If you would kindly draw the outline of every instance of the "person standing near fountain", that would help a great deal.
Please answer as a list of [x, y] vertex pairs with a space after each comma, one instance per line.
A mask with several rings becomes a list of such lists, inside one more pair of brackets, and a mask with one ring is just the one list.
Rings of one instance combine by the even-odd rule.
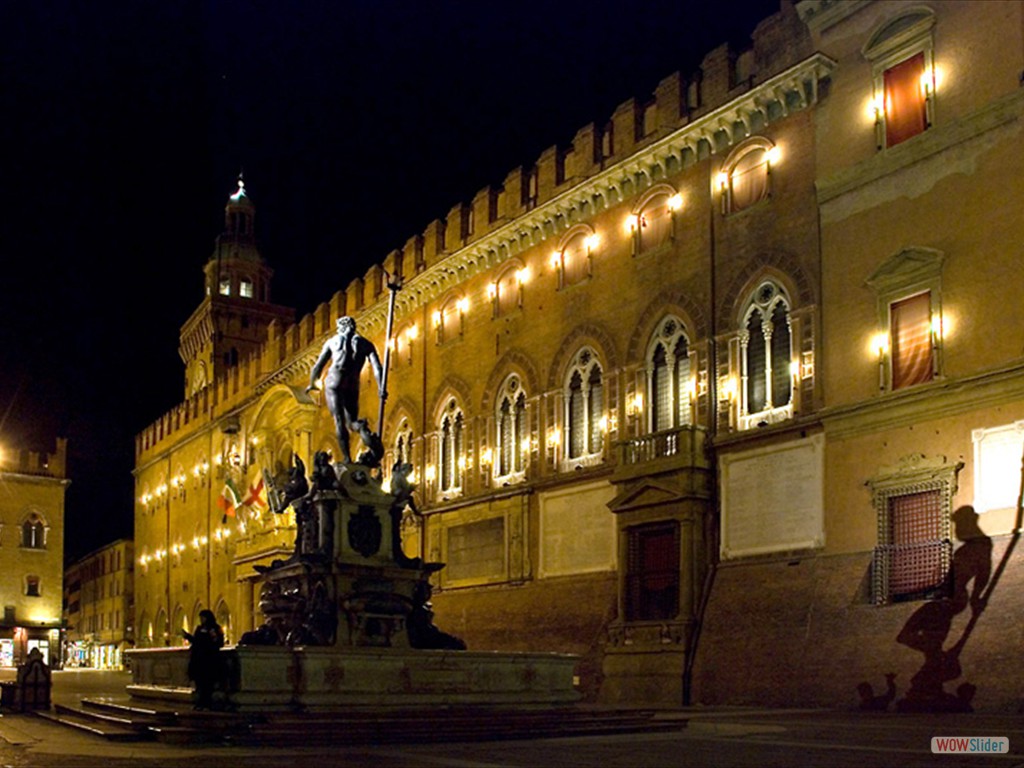
[[326, 341], [311, 372], [307, 393], [318, 388], [318, 379], [325, 367], [330, 363], [324, 386], [328, 408], [335, 421], [338, 442], [344, 464], [351, 463], [349, 430], [358, 432], [365, 445], [372, 450], [375, 440], [366, 420], [358, 418], [360, 375], [367, 361], [371, 364], [378, 386], [378, 394], [382, 400], [386, 399], [383, 380], [383, 368], [374, 345], [368, 340], [356, 333], [356, 322], [351, 316], [343, 316], [336, 321], [337, 333]]
[[206, 609], [199, 612], [200, 623], [193, 634], [183, 630], [182, 634], [191, 646], [188, 668], [189, 678], [195, 682], [197, 700], [194, 709], [212, 709], [214, 688], [225, 674], [219, 652], [225, 641], [223, 631], [211, 610]]

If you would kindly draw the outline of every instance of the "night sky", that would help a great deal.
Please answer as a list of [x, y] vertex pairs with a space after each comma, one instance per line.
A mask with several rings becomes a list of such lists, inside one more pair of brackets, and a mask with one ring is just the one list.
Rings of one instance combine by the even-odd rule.
[[263, 254], [275, 271], [272, 299], [306, 314], [437, 218], [554, 144], [566, 145], [582, 125], [605, 122], [621, 101], [648, 97], [663, 76], [696, 69], [707, 50], [727, 40], [745, 41], [758, 21], [778, 10], [780, 0], [681, 0], [645, 3], [571, 0], [425, 3], [412, 0], [90, 2], [30, 0], [0, 3], [0, 260], [0, 444], [52, 451], [56, 435], [69, 437], [71, 487], [67, 496], [66, 554], [70, 560], [132, 531], [134, 436], [184, 397], [183, 366], [177, 353], [179, 329], [203, 297], [202, 270], [223, 223], [223, 207], [241, 169], [257, 211], [256, 227]]

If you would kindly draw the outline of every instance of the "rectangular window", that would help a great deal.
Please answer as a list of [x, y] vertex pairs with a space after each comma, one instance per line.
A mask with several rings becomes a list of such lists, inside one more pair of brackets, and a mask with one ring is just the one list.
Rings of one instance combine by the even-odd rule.
[[38, 576], [28, 576], [26, 579], [26, 590], [25, 594], [28, 596], [40, 596], [40, 581]]
[[890, 304], [890, 319], [892, 339], [892, 386], [893, 390], [928, 382], [934, 378], [934, 351], [932, 342], [931, 299], [930, 291]]
[[927, 128], [927, 105], [924, 85], [925, 67], [925, 54], [921, 52], [886, 70], [883, 75], [886, 146], [893, 146], [921, 133]]
[[949, 596], [949, 578], [952, 554], [951, 531], [951, 503], [956, 473], [962, 465], [922, 458], [919, 467], [881, 476], [868, 482], [873, 487], [874, 504], [878, 517], [878, 543], [874, 552], [872, 569], [873, 601], [878, 605], [899, 601], [943, 598]]
[[935, 490], [896, 496], [889, 499], [892, 555], [889, 580], [891, 597], [895, 599], [924, 593], [931, 589], [942, 586], [946, 576], [945, 560], [948, 543], [943, 540], [942, 523], [942, 499], [940, 490]]
[[664, 620], [676, 618], [679, 610], [679, 525], [675, 521], [638, 527], [629, 530], [628, 537], [626, 584], [626, 621]]

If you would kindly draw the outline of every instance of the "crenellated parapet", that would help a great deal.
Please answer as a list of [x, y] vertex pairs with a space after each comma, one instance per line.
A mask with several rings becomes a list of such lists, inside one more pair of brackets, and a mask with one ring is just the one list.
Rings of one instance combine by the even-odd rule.
[[11, 473], [56, 478], [67, 478], [67, 438], [57, 438], [55, 452], [3, 449], [0, 453], [0, 473]]
[[784, 9], [757, 26], [752, 47], [737, 51], [724, 44], [706, 54], [699, 70], [686, 77], [677, 72], [661, 80], [648, 100], [629, 99], [618, 106], [605, 125], [590, 124], [578, 130], [569, 145], [546, 148], [532, 166], [512, 169], [500, 186], [485, 186], [470, 201], [453, 205], [444, 220], [435, 220], [395, 250], [295, 324], [284, 328], [276, 321], [270, 323], [264, 345], [201, 392], [157, 420], [137, 437], [137, 454], [143, 453], [188, 425], [201, 409], [214, 417], [237, 407], [246, 392], [260, 394], [276, 384], [301, 382], [309, 374], [322, 340], [332, 333], [338, 316], [356, 316], [361, 334], [380, 340], [385, 330], [388, 307], [388, 276], [400, 275], [405, 282], [394, 307], [398, 320], [422, 309], [474, 275], [493, 268], [546, 241], [558, 238], [571, 228], [709, 156], [725, 156], [732, 147], [769, 124], [817, 103], [821, 83], [829, 78], [836, 63], [823, 54], [812, 52], [805, 32], [794, 33], [801, 23], [793, 9]]

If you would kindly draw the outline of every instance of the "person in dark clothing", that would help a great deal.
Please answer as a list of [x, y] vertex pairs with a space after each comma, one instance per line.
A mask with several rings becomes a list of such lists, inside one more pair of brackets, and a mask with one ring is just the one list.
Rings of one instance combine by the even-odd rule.
[[185, 639], [189, 641], [191, 648], [188, 669], [189, 678], [195, 683], [196, 697], [195, 709], [210, 709], [213, 704], [213, 691], [223, 677], [223, 666], [219, 651], [225, 642], [223, 631], [216, 621], [214, 613], [209, 610], [202, 610], [199, 615], [200, 623], [196, 628], [194, 633], [182, 632]]

